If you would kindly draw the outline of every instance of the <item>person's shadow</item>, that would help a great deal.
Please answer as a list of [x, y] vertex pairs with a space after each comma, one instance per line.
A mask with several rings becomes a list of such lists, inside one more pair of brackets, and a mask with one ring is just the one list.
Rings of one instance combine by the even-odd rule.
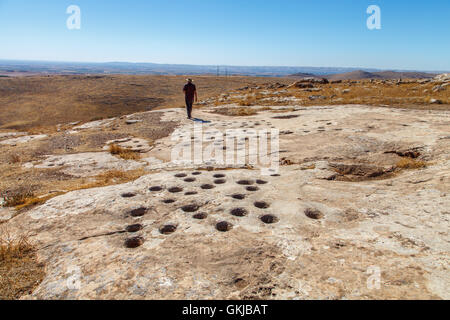
[[197, 118], [193, 118], [192, 121], [196, 122], [205, 123], [211, 123], [211, 121], [201, 119]]

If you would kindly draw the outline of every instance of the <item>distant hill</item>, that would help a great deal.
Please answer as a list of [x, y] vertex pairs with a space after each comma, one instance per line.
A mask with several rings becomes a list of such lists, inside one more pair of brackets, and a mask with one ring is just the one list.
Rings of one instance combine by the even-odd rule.
[[118, 74], [135, 75], [204, 75], [237, 76], [282, 77], [326, 77], [330, 79], [340, 79], [393, 78], [404, 78], [431, 77], [428, 73], [416, 72], [384, 71], [377, 69], [373, 69], [365, 68], [361, 70], [357, 68], [329, 67], [309, 67], [301, 66], [297, 67], [281, 66], [233, 66], [199, 65], [167, 64], [118, 62], [98, 63], [64, 62], [34, 61], [0, 60], [0, 75], [13, 76], [58, 75]]
[[[56, 74], [61, 75], [112, 74], [143, 75], [209, 75], [230, 76], [249, 76], [272, 77], [287, 77], [293, 74], [301, 74], [308, 77], [335, 74], [349, 72], [357, 70], [357, 68], [329, 67], [314, 67], [300, 66], [296, 67], [282, 66], [239, 66], [205, 65], [167, 64], [145, 63], [111, 62], [103, 63], [62, 62], [36, 61], [0, 60], [0, 74], [4, 75], [15, 76], [50, 75]], [[380, 71], [376, 69], [364, 69], [369, 72]]]
[[384, 80], [397, 79], [415, 79], [432, 78], [436, 76], [436, 74], [427, 73], [423, 72], [403, 72], [391, 71], [369, 72], [361, 70], [354, 71], [345, 73], [334, 74], [325, 76], [323, 76], [329, 80], [353, 80], [376, 79]]
[[301, 73], [296, 73], [289, 76], [294, 77], [299, 77], [304, 78], [313, 77], [317, 77], [319, 76], [311, 73], [303, 73], [299, 72]]

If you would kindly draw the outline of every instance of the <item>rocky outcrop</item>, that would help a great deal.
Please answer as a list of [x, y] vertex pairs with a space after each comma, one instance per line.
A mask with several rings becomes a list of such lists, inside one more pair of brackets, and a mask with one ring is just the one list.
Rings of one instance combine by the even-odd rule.
[[[450, 188], [447, 111], [392, 109], [354, 105], [350, 106], [318, 106], [264, 110], [253, 116], [231, 117], [214, 113], [212, 107], [196, 111], [196, 117], [212, 121], [200, 127], [208, 141], [200, 141], [203, 147], [216, 144], [227, 153], [232, 146], [224, 146], [225, 137], [235, 137], [237, 150], [245, 150], [255, 131], [274, 128], [282, 131], [279, 142], [281, 165], [278, 172], [261, 171], [262, 163], [254, 166], [209, 164], [173, 163], [171, 151], [181, 143], [189, 147], [200, 140], [192, 136], [193, 122], [186, 120], [183, 109], [166, 110], [160, 121], [180, 123], [173, 135], [156, 140], [153, 148], [142, 155], [148, 174], [129, 183], [66, 193], [12, 217], [4, 210], [0, 214], [12, 234], [26, 232], [37, 245], [39, 260], [45, 264], [46, 276], [36, 289], [22, 299], [439, 299], [449, 299], [448, 260]], [[39, 165], [56, 164], [68, 173], [86, 174], [113, 160], [108, 153], [100, 152], [96, 155], [83, 153], [72, 159], [54, 155], [44, 159]], [[414, 170], [390, 171], [405, 157], [410, 161], [424, 161], [428, 165]], [[248, 136], [234, 135], [232, 129], [249, 130]], [[118, 161], [125, 166], [132, 163]]]

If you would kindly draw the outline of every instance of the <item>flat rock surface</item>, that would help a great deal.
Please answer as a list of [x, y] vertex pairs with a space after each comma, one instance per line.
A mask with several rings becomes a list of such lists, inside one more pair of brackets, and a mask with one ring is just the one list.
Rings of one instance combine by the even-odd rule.
[[[206, 171], [205, 165], [177, 165], [170, 162], [172, 149], [182, 140], [191, 141], [189, 133], [194, 123], [186, 119], [182, 109], [167, 110], [160, 121], [179, 121], [173, 136], [156, 140], [153, 149], [144, 155], [151, 173], [127, 184], [75, 191], [53, 198], [42, 205], [18, 215], [6, 222], [9, 228], [18, 232], [28, 232], [39, 247], [39, 258], [46, 263], [46, 277], [33, 293], [23, 299], [431, 299], [450, 299], [449, 253], [450, 175], [449, 136], [450, 120], [448, 112], [393, 109], [361, 106], [301, 107], [294, 111], [262, 111], [255, 116], [231, 117], [214, 114], [212, 108], [205, 108], [194, 115], [210, 122], [202, 125], [202, 131], [215, 135], [216, 139], [205, 138], [201, 144], [221, 143], [220, 134], [230, 129], [259, 130], [275, 128], [280, 130], [280, 168], [276, 175], [262, 175], [260, 168], [222, 168], [214, 165]], [[83, 174], [99, 163], [116, 165], [120, 160], [105, 153], [47, 157], [40, 165], [59, 164], [74, 174]], [[418, 152], [428, 166], [418, 169], [390, 171], [407, 151]], [[238, 135], [237, 148], [249, 145]], [[378, 274], [379, 288], [371, 285], [373, 276]]]
[[34, 140], [41, 140], [47, 138], [47, 135], [26, 135], [28, 136], [23, 136], [15, 138], [8, 139], [6, 140], [0, 141], [0, 144], [9, 145], [14, 145], [27, 143]]
[[49, 169], [60, 168], [63, 173], [78, 177], [96, 176], [109, 170], [124, 170], [122, 171], [134, 170], [144, 166], [144, 164], [136, 161], [128, 160], [124, 160], [114, 156], [107, 152], [91, 152], [89, 153], [83, 153], [47, 156], [46, 159], [35, 164], [27, 163], [23, 165], [28, 167], [32, 166], [36, 168], [45, 169]]

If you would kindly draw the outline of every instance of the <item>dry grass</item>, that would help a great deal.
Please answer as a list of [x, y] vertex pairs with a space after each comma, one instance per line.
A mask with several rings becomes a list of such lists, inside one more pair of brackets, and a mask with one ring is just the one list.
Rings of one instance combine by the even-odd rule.
[[224, 108], [216, 110], [215, 113], [228, 116], [252, 116], [257, 114], [258, 110], [253, 108], [245, 107], [241, 107], [237, 108]]
[[403, 158], [397, 162], [396, 167], [402, 169], [418, 169], [423, 168], [428, 166], [428, 163], [424, 161], [405, 157], [406, 158]]
[[240, 106], [246, 107], [253, 106], [257, 103], [260, 97], [258, 97], [255, 95], [248, 95], [246, 98], [238, 100], [237, 103]]
[[95, 188], [112, 185], [119, 184], [127, 183], [128, 182], [133, 181], [144, 175], [147, 172], [143, 169], [136, 169], [138, 170], [125, 171], [115, 170], [111, 170], [99, 175], [95, 177], [95, 181], [80, 185], [71, 189], [70, 191], [85, 189]]
[[115, 144], [111, 144], [113, 145], [110, 145], [109, 150], [112, 155], [115, 155], [125, 160], [139, 160], [141, 157], [139, 153], [135, 151], [123, 148]]
[[[112, 185], [125, 183], [133, 181], [146, 174], [146, 170], [140, 169], [127, 171], [113, 170], [108, 171], [92, 178], [88, 181], [84, 178], [74, 178], [65, 182], [59, 187], [64, 188], [64, 190], [51, 192], [50, 194], [42, 194], [44, 192], [38, 188], [44, 187], [33, 185], [21, 186], [11, 191], [1, 194], [5, 199], [4, 207], [14, 207], [17, 211], [28, 209], [42, 204], [55, 197], [59, 196], [68, 192], [85, 189], [95, 188]], [[36, 193], [42, 193], [40, 195], [36, 195]]]
[[0, 230], [0, 300], [10, 300], [17, 299], [26, 294], [30, 294], [34, 289], [42, 280], [44, 276], [44, 265], [39, 263], [37, 260], [35, 247], [29, 240], [28, 235], [23, 235], [13, 238], [6, 228], [2, 227]]
[[14, 207], [22, 205], [26, 203], [31, 199], [35, 198], [35, 195], [32, 186], [28, 185], [26, 186], [22, 186], [10, 192], [3, 194], [4, 199], [5, 201], [4, 206], [7, 207]]
[[56, 192], [49, 195], [44, 196], [40, 197], [30, 197], [26, 199], [22, 203], [15, 206], [16, 210], [19, 210], [31, 208], [38, 205], [42, 204], [51, 199], [57, 196], [64, 194], [64, 192]]
[[10, 156], [10, 160], [9, 163], [14, 164], [22, 163], [21, 162], [21, 157], [17, 154], [13, 154]]
[[[394, 82], [371, 82], [368, 80], [363, 80], [356, 83], [349, 81], [345, 81], [335, 84], [315, 84], [313, 89], [290, 88], [282, 91], [263, 89], [250, 89], [238, 93], [234, 98], [233, 93], [229, 95], [228, 99], [222, 102], [217, 102], [217, 105], [234, 103], [243, 106], [275, 106], [298, 105], [309, 106], [322, 105], [361, 104], [368, 105], [381, 106], [385, 105], [395, 107], [421, 109], [448, 110], [450, 103], [450, 90], [448, 86], [444, 91], [434, 92], [432, 90], [436, 83], [431, 83], [421, 84], [416, 82], [406, 83], [398, 85]], [[430, 104], [431, 98], [441, 100], [443, 104]], [[313, 96], [321, 96], [321, 98], [313, 99], [309, 98]], [[246, 98], [241, 97], [246, 94]]]
[[[0, 119], [0, 129], [27, 131], [34, 129], [39, 132], [44, 132], [49, 128], [54, 131], [55, 125], [78, 121], [85, 122], [95, 119], [102, 119], [115, 117], [138, 112], [177, 106], [184, 106], [184, 97], [181, 89], [185, 82], [186, 76], [161, 76], [104, 75], [100, 76], [50, 76], [14, 77], [2, 79], [0, 83], [0, 104], [2, 108], [2, 115]], [[290, 83], [293, 79], [287, 79], [256, 77], [234, 77], [193, 76], [197, 86], [200, 100], [215, 96], [233, 89], [249, 85], [259, 85], [279, 82]]]

